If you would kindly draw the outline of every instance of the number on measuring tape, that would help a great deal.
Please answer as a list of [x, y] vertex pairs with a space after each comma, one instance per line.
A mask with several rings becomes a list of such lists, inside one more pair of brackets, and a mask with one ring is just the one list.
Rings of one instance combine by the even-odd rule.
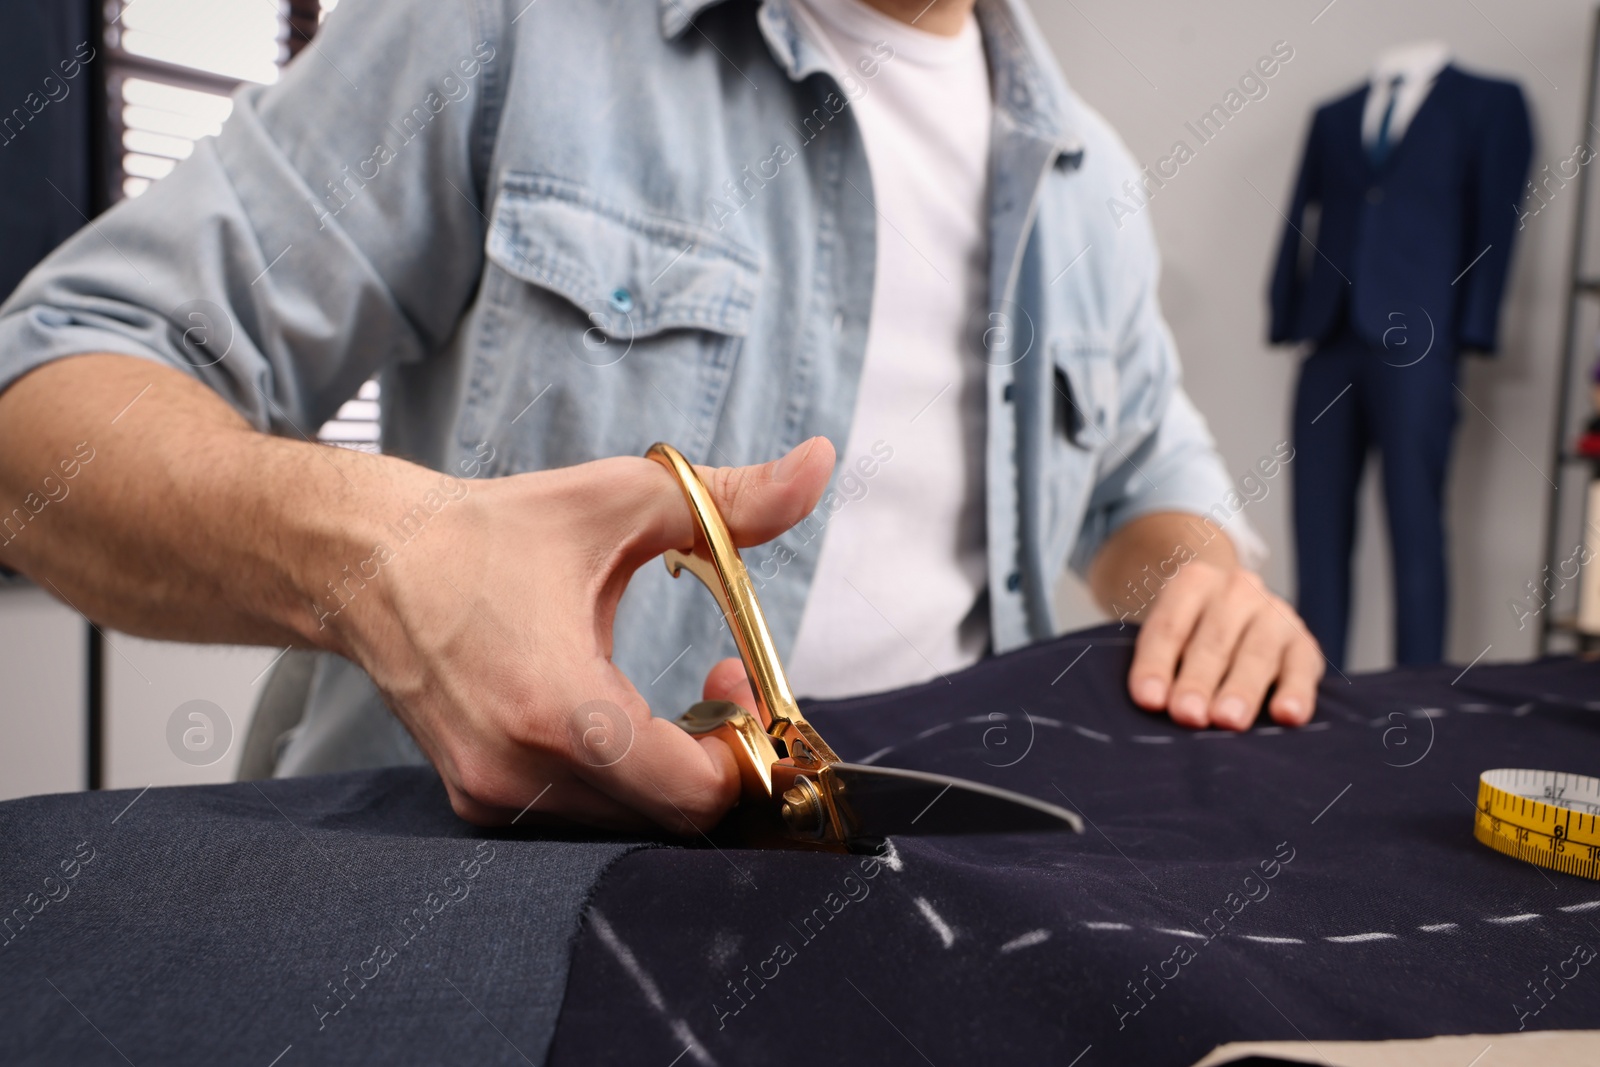
[[1480, 778], [1474, 834], [1479, 841], [1514, 858], [1581, 877], [1600, 880], [1600, 779], [1558, 772], [1522, 769], [1497, 769], [1484, 772]]

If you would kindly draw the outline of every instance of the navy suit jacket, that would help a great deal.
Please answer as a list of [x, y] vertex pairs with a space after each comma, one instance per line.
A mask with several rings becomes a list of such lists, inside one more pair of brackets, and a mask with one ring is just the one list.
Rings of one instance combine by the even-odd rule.
[[[1403, 341], [1409, 350], [1429, 342], [1446, 353], [1468, 348], [1491, 352], [1496, 346], [1498, 314], [1532, 148], [1528, 111], [1520, 88], [1513, 83], [1469, 74], [1446, 65], [1389, 158], [1375, 169], [1360, 138], [1367, 87], [1319, 107], [1315, 112], [1271, 284], [1271, 342], [1325, 341], [1339, 328], [1344, 312], [1357, 333], [1373, 346]], [[1320, 223], [1308, 237], [1315, 249], [1303, 249], [1306, 207], [1320, 204]]]

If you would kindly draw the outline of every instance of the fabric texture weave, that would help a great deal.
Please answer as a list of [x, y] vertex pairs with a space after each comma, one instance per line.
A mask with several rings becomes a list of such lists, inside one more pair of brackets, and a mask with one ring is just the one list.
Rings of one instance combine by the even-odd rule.
[[633, 845], [617, 842], [489, 837], [455, 818], [432, 768], [420, 767], [235, 785], [45, 796], [0, 804], [0, 898], [6, 910], [0, 935], [0, 1064], [47, 1064], [405, 1064], [540, 1062], [554, 1024], [579, 911], [603, 868]]
[[1317, 719], [1305, 730], [1189, 731], [1133, 708], [1122, 690], [1132, 632], [1105, 628], [1005, 656], [917, 689], [811, 708], [807, 715], [843, 759], [948, 773], [1018, 790], [1080, 811], [1085, 834], [896, 840], [885, 859], [778, 852], [655, 851], [630, 855], [605, 877], [579, 941], [551, 1063], [748, 1064], [793, 1063], [800, 1032], [813, 1059], [841, 1064], [1189, 1065], [1226, 1040], [1370, 1039], [1600, 1026], [1600, 884], [1518, 863], [1472, 839], [1477, 775], [1504, 766], [1594, 773], [1600, 761], [1600, 664], [1554, 661], [1528, 666], [1417, 669], [1324, 683]]

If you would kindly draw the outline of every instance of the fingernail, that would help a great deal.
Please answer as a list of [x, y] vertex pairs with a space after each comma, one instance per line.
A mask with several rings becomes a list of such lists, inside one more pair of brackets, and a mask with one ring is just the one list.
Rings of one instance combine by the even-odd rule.
[[1166, 695], [1166, 686], [1159, 678], [1151, 677], [1139, 681], [1137, 688], [1137, 697], [1140, 702], [1149, 706], [1158, 707], [1164, 702]]
[[814, 437], [798, 445], [778, 461], [772, 472], [772, 479], [776, 482], [788, 482], [802, 466], [815, 444]]
[[1243, 700], [1235, 696], [1222, 698], [1218, 703], [1215, 718], [1219, 723], [1236, 728], [1245, 726], [1248, 710]]
[[1194, 724], [1203, 723], [1205, 719], [1206, 701], [1200, 695], [1193, 693], [1187, 693], [1177, 698], [1173, 705], [1172, 710], [1173, 717]]
[[1277, 701], [1275, 707], [1281, 716], [1296, 720], [1301, 719], [1304, 709], [1303, 703], [1298, 698], [1288, 697]]

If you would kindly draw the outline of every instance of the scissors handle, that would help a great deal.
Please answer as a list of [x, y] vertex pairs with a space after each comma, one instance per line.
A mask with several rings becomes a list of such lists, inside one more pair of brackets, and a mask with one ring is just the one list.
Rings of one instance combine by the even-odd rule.
[[703, 583], [717, 601], [732, 633], [757, 702], [758, 721], [741, 722], [738, 715], [687, 715], [678, 723], [691, 733], [716, 733], [728, 740], [740, 762], [747, 794], [758, 792], [772, 798], [775, 786], [787, 789], [791, 775], [780, 772], [775, 779], [774, 768], [779, 763], [819, 769], [839, 759], [805, 719], [794, 698], [751, 581], [731, 535], [711, 495], [691, 464], [671, 445], [656, 442], [645, 455], [665, 467], [677, 479], [696, 523], [696, 538], [690, 551], [668, 550], [664, 562], [675, 578], [685, 569]]
[[[729, 701], [705, 701], [692, 706], [676, 723], [696, 737], [717, 737], [729, 745], [740, 767], [742, 799], [725, 821], [737, 842], [758, 847], [812, 848], [838, 852], [869, 845], [890, 833], [1014, 831], [1081, 828], [1076, 815], [1025, 796], [942, 776], [842, 763], [798, 710], [746, 568], [710, 493], [687, 460], [672, 446], [657, 442], [646, 455], [668, 469], [679, 482], [698, 529], [691, 549], [665, 552], [666, 565], [675, 578], [687, 569], [713, 593], [734, 636], [757, 703], [756, 713]], [[922, 818], [945, 794], [953, 794], [931, 820]]]

